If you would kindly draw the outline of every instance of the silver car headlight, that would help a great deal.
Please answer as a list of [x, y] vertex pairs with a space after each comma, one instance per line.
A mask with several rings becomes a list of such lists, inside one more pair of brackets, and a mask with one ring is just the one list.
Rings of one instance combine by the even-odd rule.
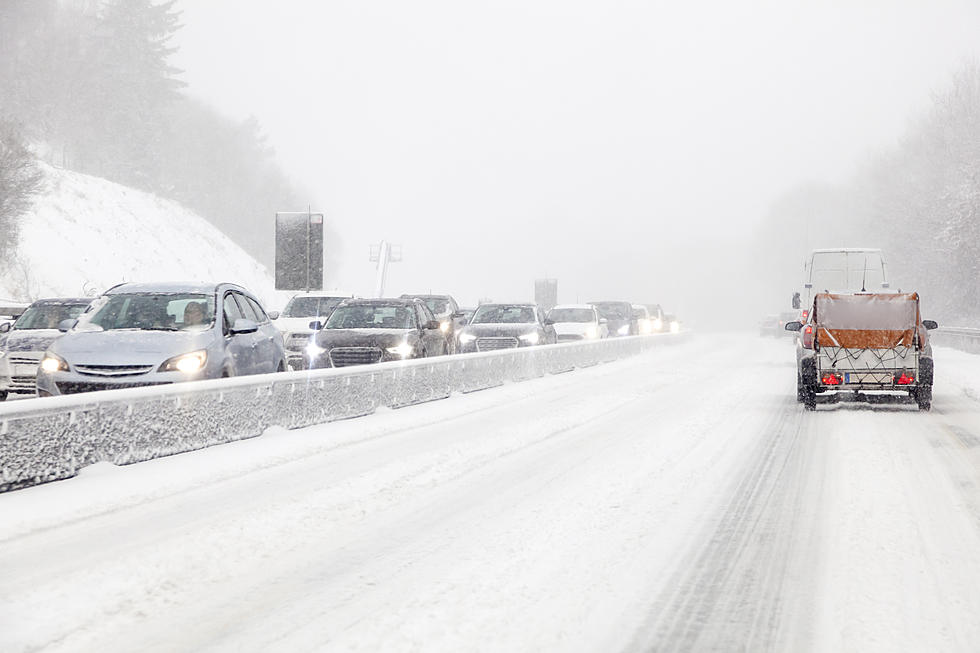
[[316, 358], [325, 352], [327, 350], [325, 348], [321, 347], [311, 340], [305, 347], [305, 351], [308, 357], [312, 359]]
[[536, 344], [540, 341], [540, 337], [539, 333], [535, 331], [530, 333], [521, 335], [520, 339], [532, 345]]
[[463, 344], [467, 344], [475, 340], [476, 336], [472, 334], [465, 332], [459, 335], [459, 341]]
[[51, 373], [59, 371], [69, 371], [69, 367], [65, 359], [55, 354], [46, 351], [40, 363], [40, 368], [47, 373]]
[[177, 371], [185, 373], [194, 373], [200, 371], [205, 366], [207, 359], [207, 353], [205, 349], [173, 357], [164, 362], [160, 367], [158, 371], [162, 372], [173, 371]]

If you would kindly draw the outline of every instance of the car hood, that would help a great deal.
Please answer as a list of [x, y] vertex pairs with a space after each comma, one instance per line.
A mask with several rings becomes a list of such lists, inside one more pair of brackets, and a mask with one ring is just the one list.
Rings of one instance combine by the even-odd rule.
[[491, 337], [495, 336], [508, 337], [518, 337], [525, 334], [538, 331], [539, 329], [538, 325], [534, 323], [521, 323], [517, 324], [503, 323], [492, 323], [488, 324], [481, 324], [467, 325], [464, 332], [477, 337]]
[[[296, 332], [303, 333], [311, 333], [312, 331], [309, 327], [310, 323], [319, 319], [315, 317], [293, 317], [285, 318], [281, 317], [273, 322], [274, 326], [280, 331], [285, 334]], [[321, 316], [319, 320], [325, 322], [327, 317]]]
[[105, 365], [124, 364], [150, 364], [178, 355], [207, 348], [215, 334], [214, 328], [203, 331], [147, 331], [125, 330], [95, 331], [71, 331], [53, 343], [49, 349], [73, 364]]
[[64, 335], [62, 332], [56, 329], [14, 329], [9, 332], [2, 347], [9, 352], [44, 352], [55, 340]]
[[327, 349], [338, 347], [385, 347], [396, 346], [404, 342], [407, 338], [413, 340], [417, 338], [417, 332], [413, 329], [324, 329], [317, 332], [316, 339], [317, 346]]
[[570, 334], [575, 335], [585, 335], [590, 327], [594, 327], [598, 329], [597, 325], [591, 322], [583, 323], [569, 322], [565, 323], [557, 322], [554, 326], [557, 335], [566, 335]]

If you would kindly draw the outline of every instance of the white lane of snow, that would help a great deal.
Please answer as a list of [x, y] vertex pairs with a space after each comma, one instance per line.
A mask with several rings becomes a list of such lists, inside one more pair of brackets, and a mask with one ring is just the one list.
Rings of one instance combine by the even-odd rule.
[[0, 587], [0, 650], [93, 650], [503, 650], [507, 651], [736, 648], [784, 650], [905, 650], [976, 650], [979, 570], [970, 556], [979, 548], [976, 511], [980, 473], [968, 435], [980, 432], [980, 405], [962, 398], [960, 389], [938, 383], [934, 414], [843, 406], [807, 414], [794, 402], [791, 344], [725, 335], [621, 362], [302, 431], [268, 433], [260, 438], [124, 468], [101, 466], [71, 480], [0, 496], [0, 556], [6, 567]]

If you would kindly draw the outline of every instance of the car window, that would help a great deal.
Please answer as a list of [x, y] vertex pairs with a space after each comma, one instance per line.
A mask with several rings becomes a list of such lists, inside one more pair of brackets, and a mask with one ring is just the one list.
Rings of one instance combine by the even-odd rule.
[[251, 297], [245, 296], [245, 299], [253, 310], [257, 318], [257, 322], [264, 323], [269, 321], [268, 315], [258, 302]]
[[249, 302], [247, 297], [238, 292], [233, 293], [239, 306], [240, 307], [245, 318], [253, 321], [257, 323], [261, 322], [253, 307]]
[[411, 329], [416, 328], [416, 314], [412, 306], [375, 304], [367, 305], [350, 304], [340, 306], [334, 310], [324, 326], [327, 329], [346, 329], [351, 328], [364, 329], [379, 328], [402, 329]]
[[19, 330], [53, 329], [57, 329], [61, 321], [68, 319], [77, 319], [89, 304], [47, 303], [31, 305], [14, 323], [13, 328]]
[[229, 292], [225, 296], [223, 302], [223, 310], [225, 326], [226, 331], [235, 325], [236, 321], [245, 317], [235, 300], [234, 294]]
[[596, 314], [593, 309], [585, 308], [557, 308], [551, 310], [548, 314], [549, 318], [558, 323], [586, 323], [596, 321]]
[[490, 323], [532, 323], [536, 321], [535, 311], [533, 307], [517, 305], [482, 305], [476, 312], [473, 317], [472, 324]]
[[213, 296], [196, 293], [121, 293], [108, 296], [91, 315], [87, 323], [100, 327], [105, 330], [122, 329], [157, 330], [174, 331], [188, 328], [201, 329], [210, 327], [214, 319]]

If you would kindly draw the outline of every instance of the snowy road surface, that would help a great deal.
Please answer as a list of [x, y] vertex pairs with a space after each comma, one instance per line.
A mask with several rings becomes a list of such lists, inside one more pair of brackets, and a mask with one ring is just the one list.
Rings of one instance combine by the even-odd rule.
[[980, 357], [944, 350], [938, 352], [934, 410], [926, 415], [906, 406], [841, 405], [806, 414], [795, 401], [792, 344], [748, 335], [704, 336], [628, 360], [300, 431], [271, 431], [260, 438], [122, 468], [97, 465], [75, 479], [0, 495], [0, 651], [16, 651], [762, 651], [977, 651], [980, 643], [980, 396], [971, 384], [980, 370]]

